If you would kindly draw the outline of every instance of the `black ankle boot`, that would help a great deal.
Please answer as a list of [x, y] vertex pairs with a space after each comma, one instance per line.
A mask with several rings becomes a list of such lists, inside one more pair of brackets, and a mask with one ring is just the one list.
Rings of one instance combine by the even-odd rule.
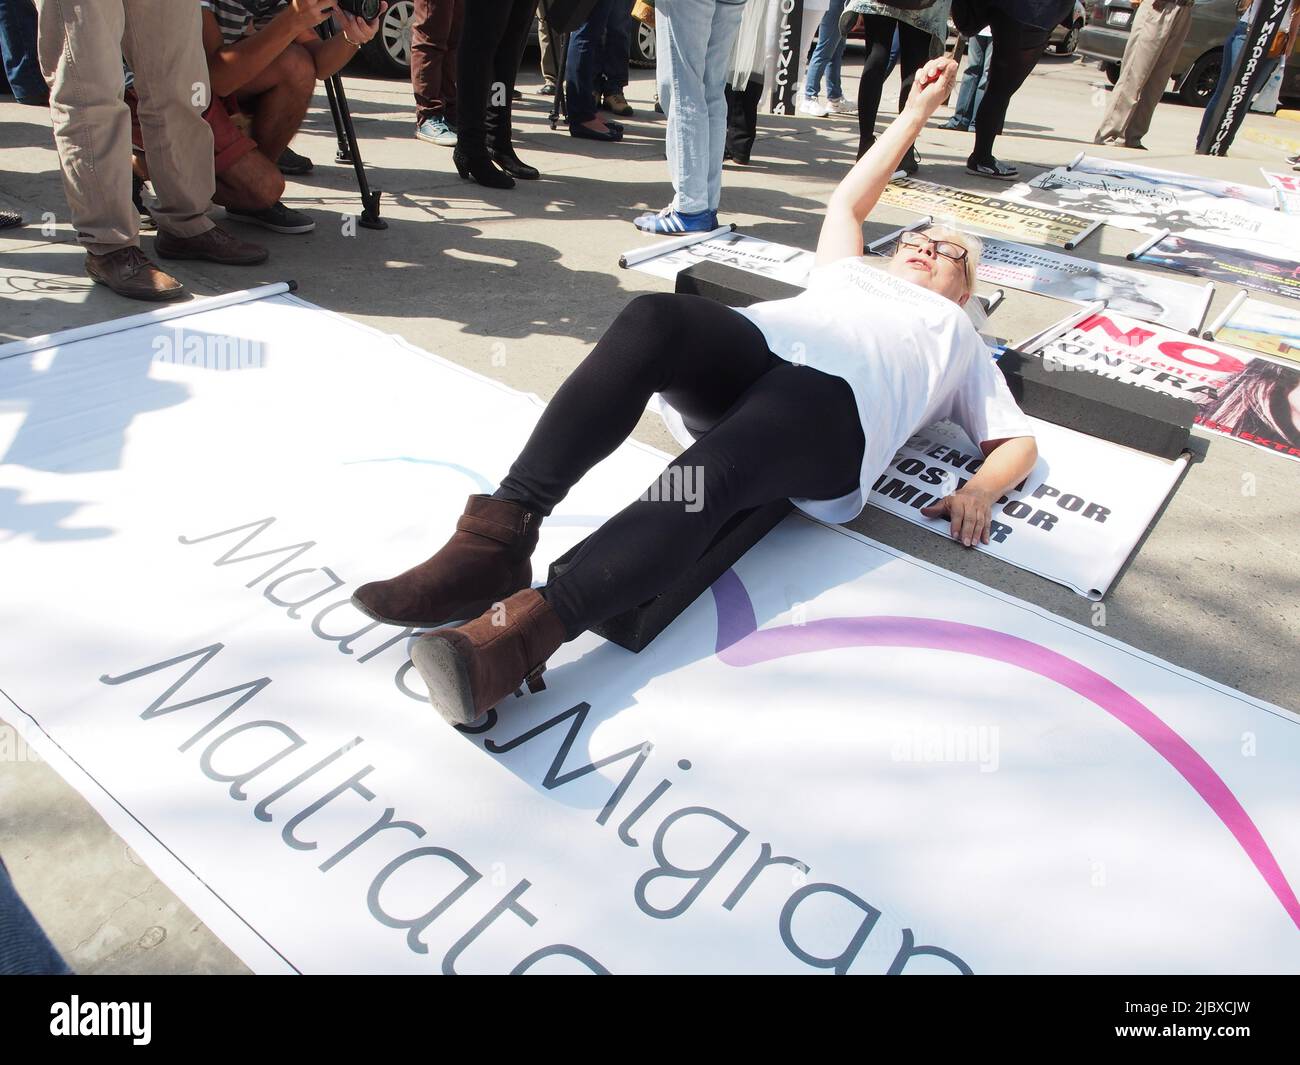
[[497, 168], [488, 154], [470, 156], [457, 147], [453, 153], [453, 161], [461, 179], [472, 180], [485, 187], [506, 189], [514, 187], [515, 181], [510, 175]]
[[495, 163], [507, 174], [517, 179], [526, 180], [537, 180], [540, 176], [540, 172], [534, 167], [525, 163], [517, 157], [513, 147], [503, 151], [493, 150], [489, 153], [491, 160]]

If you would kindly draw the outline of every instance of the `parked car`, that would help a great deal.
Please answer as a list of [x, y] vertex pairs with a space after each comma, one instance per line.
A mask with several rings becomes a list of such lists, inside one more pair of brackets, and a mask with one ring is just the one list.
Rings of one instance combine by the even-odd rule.
[[[362, 47], [361, 53], [373, 69], [379, 72], [394, 75], [409, 74], [411, 26], [414, 15], [414, 0], [389, 0], [389, 6], [383, 17], [379, 31], [372, 40]], [[629, 61], [635, 67], [655, 67], [655, 32], [640, 22], [633, 19], [630, 36]], [[536, 41], [536, 20], [532, 37]]]
[[[1047, 47], [1059, 55], [1071, 55], [1075, 53], [1080, 36], [1088, 18], [1088, 7], [1080, 0], [1075, 0], [1072, 10], [1053, 31]], [[1089, 0], [1090, 5], [1096, 0]]]
[[[1185, 103], [1203, 108], [1213, 93], [1222, 63], [1223, 47], [1238, 17], [1235, 0], [1194, 0], [1191, 27], [1175, 65], [1172, 78], [1174, 90]], [[1121, 62], [1138, 4], [1135, 0], [1098, 0], [1078, 42], [1078, 51], [1083, 57], [1099, 60], [1103, 71], [1113, 85], [1118, 79]]]

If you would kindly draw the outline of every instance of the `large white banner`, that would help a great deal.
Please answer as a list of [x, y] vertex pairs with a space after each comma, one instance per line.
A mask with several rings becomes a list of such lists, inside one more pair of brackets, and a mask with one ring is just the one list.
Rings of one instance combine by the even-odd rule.
[[[1185, 469], [1186, 456], [1171, 460], [1141, 452], [1032, 418], [1040, 459], [1021, 487], [1008, 493], [995, 504], [989, 545], [977, 544], [976, 549], [1052, 579], [1092, 599], [1102, 598]], [[920, 431], [902, 447], [876, 481], [869, 502], [940, 535], [949, 536], [951, 521], [923, 516], [921, 509], [964, 485], [984, 463], [982, 453], [956, 425], [946, 421]]]
[[[8, 717], [206, 923], [258, 972], [1294, 972], [1300, 965], [1300, 837], [1294, 816], [1300, 718], [837, 528], [789, 517], [639, 656], [585, 634], [552, 659], [546, 691], [508, 702], [473, 732], [450, 729], [429, 709], [406, 657], [411, 632], [371, 623], [347, 604], [353, 586], [422, 559], [447, 536], [467, 492], [489, 489], [537, 420], [535, 401], [285, 296], [0, 361], [0, 526], [5, 530], [0, 673]], [[536, 572], [654, 480], [664, 456], [630, 444], [596, 467], [542, 528]]]

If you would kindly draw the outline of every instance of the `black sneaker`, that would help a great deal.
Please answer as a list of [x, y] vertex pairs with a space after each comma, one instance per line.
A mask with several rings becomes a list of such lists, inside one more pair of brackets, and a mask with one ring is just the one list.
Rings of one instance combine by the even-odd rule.
[[899, 164], [899, 168], [905, 175], [910, 176], [914, 175], [919, 171], [920, 161], [918, 154], [913, 147], [909, 147]]
[[226, 216], [231, 219], [254, 225], [283, 234], [304, 234], [314, 230], [316, 223], [311, 217], [302, 212], [289, 209], [282, 202], [278, 202], [271, 207], [259, 211], [249, 212], [226, 210]]
[[978, 176], [1004, 181], [1017, 180], [1020, 176], [1017, 168], [1008, 164], [1001, 163], [991, 157], [985, 161], [978, 161], [973, 157], [968, 159], [966, 168], [968, 173]]
[[23, 224], [22, 216], [17, 212], [0, 209], [0, 229], [5, 229], [20, 226]]
[[287, 146], [277, 160], [277, 166], [281, 173], [288, 176], [295, 176], [311, 173], [314, 167], [312, 160], [295, 152]]

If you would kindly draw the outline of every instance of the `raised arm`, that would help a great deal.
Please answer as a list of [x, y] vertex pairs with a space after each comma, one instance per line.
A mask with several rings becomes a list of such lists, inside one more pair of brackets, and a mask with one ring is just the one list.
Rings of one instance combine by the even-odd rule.
[[898, 116], [842, 180], [829, 198], [816, 252], [816, 265], [821, 266], [839, 259], [863, 255], [862, 224], [876, 205], [906, 151], [935, 110], [948, 98], [958, 67], [951, 58], [941, 57], [930, 61], [917, 71], [907, 103]]

